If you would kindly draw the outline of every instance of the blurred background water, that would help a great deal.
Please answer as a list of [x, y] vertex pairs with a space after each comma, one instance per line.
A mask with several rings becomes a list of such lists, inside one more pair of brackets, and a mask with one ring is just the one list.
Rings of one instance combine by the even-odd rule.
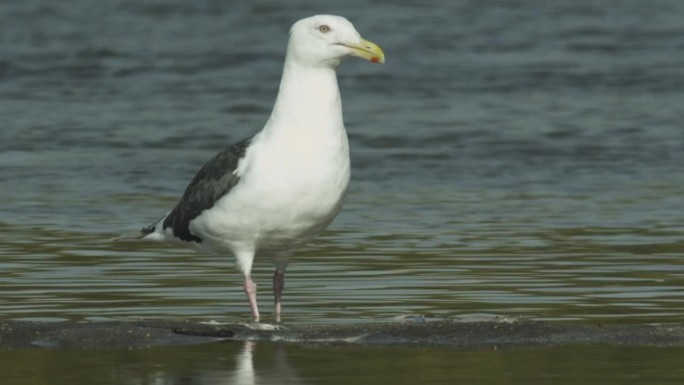
[[[178, 318], [247, 321], [247, 305], [230, 256], [210, 256], [159, 244], [114, 244], [110, 238], [150, 223], [171, 208], [200, 165], [225, 146], [259, 130], [267, 118], [277, 91], [289, 26], [299, 18], [322, 12], [346, 15], [365, 37], [382, 45], [388, 60], [384, 67], [349, 59], [338, 74], [352, 150], [353, 180], [347, 204], [328, 232], [296, 256], [288, 270], [284, 309], [285, 322], [381, 322], [412, 314], [467, 319], [499, 315], [537, 319], [609, 322], [682, 322], [684, 318], [683, 207], [684, 198], [684, 2], [675, 0], [385, 1], [351, 0], [343, 2], [295, 1], [147, 0], [0, 1], [0, 317], [8, 319], [96, 320], [101, 319]], [[534, 350], [507, 354], [489, 352], [456, 354], [424, 349], [417, 361], [415, 351], [288, 347], [291, 365], [282, 366], [280, 347], [266, 344], [252, 366], [252, 347], [164, 348], [135, 354], [106, 352], [96, 354], [23, 352], [2, 356], [4, 383], [193, 383], [348, 383], [372, 378], [375, 384], [466, 380], [483, 383], [591, 383], [640, 383], [681, 379], [681, 351], [618, 348]], [[270, 263], [255, 266], [265, 320], [270, 320]], [[77, 369], [63, 363], [86, 362]]]
[[[525, 1], [350, 1], [334, 5], [316, 2], [140, 1], [50, 1], [0, 2], [0, 314], [5, 318], [98, 319], [104, 317], [173, 317], [245, 319], [247, 310], [240, 278], [229, 256], [210, 256], [158, 244], [113, 244], [110, 238], [150, 223], [171, 208], [200, 165], [223, 147], [260, 129], [268, 116], [278, 87], [289, 25], [298, 18], [323, 12], [346, 15], [363, 35], [386, 49], [386, 66], [351, 59], [342, 65], [339, 76], [352, 152], [353, 180], [346, 206], [327, 233], [297, 255], [289, 269], [284, 309], [287, 322], [328, 322], [382, 321], [414, 313], [443, 317], [477, 317], [483, 315], [521, 315], [536, 319], [589, 319], [627, 321], [681, 321], [684, 317], [684, 282], [682, 205], [684, 201], [684, 112], [684, 3], [677, 1]], [[269, 317], [271, 264], [266, 261], [256, 266], [263, 310]]]

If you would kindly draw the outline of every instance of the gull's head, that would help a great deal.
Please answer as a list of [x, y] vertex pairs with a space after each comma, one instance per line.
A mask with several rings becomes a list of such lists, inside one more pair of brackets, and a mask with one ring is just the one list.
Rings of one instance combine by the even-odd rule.
[[356, 56], [377, 63], [384, 63], [384, 53], [376, 44], [362, 38], [351, 22], [341, 16], [325, 15], [317, 15], [297, 21], [292, 27], [290, 33], [290, 41], [288, 47], [288, 55], [300, 64], [315, 67], [337, 67], [346, 56]]

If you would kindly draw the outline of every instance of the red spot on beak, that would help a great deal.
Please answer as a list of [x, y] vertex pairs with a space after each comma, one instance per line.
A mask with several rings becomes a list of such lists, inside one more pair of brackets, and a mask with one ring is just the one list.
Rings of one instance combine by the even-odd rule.
[[371, 57], [371, 62], [376, 63], [380, 62], [379, 61], [379, 58], [375, 57], [373, 57], [372, 59]]

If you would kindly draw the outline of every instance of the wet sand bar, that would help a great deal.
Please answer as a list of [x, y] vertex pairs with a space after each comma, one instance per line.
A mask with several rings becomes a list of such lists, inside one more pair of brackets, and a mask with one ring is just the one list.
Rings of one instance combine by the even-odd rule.
[[294, 343], [311, 344], [350, 344], [428, 346], [441, 346], [464, 349], [510, 347], [602, 344], [640, 346], [684, 346], [684, 324], [599, 324], [521, 321], [511, 322], [471, 322], [439, 321], [419, 323], [410, 322], [330, 325], [284, 325], [274, 329], [265, 324], [263, 331], [256, 326], [241, 324], [224, 324], [216, 325], [185, 321], [163, 320], [144, 320], [136, 322], [56, 322], [0, 321], [0, 350], [23, 349], [126, 349], [170, 345], [206, 343], [231, 340], [286, 341]]

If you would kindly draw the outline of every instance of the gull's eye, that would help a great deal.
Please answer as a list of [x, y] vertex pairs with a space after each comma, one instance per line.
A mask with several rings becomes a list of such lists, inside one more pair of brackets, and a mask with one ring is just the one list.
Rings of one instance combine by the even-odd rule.
[[324, 33], [328, 33], [330, 31], [330, 27], [326, 25], [322, 25], [318, 28], [320, 32]]

